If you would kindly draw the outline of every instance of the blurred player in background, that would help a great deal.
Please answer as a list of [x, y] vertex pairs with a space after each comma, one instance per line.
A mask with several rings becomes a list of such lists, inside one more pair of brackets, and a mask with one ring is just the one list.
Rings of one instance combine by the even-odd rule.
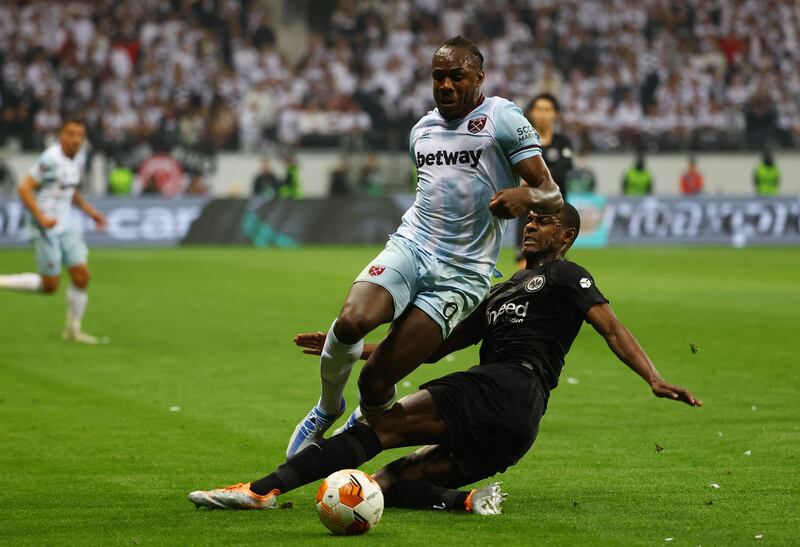
[[318, 441], [345, 409], [343, 392], [354, 363], [361, 356], [364, 345], [363, 338], [381, 324], [392, 322], [390, 333], [371, 355], [359, 376], [360, 406], [349, 418], [345, 427], [353, 427], [362, 413], [366, 418], [390, 409], [396, 400], [395, 383], [417, 368], [449, 335], [453, 327], [470, 314], [487, 294], [508, 219], [513, 219], [533, 208], [541, 212], [556, 212], [564, 201], [542, 158], [539, 138], [519, 108], [509, 101], [498, 97], [484, 97], [480, 90], [484, 79], [483, 56], [473, 43], [459, 36], [444, 43], [434, 54], [431, 69], [434, 98], [437, 108], [423, 117], [410, 131], [410, 154], [417, 167], [419, 183], [415, 201], [382, 252], [357, 277], [338, 316], [328, 332], [321, 356], [322, 393], [318, 403], [296, 427], [286, 450], [289, 457]]
[[[542, 149], [542, 155], [554, 181], [558, 186], [565, 202], [568, 196], [566, 181], [567, 175], [573, 167], [573, 153], [571, 141], [566, 135], [556, 132], [555, 128], [560, 112], [560, 105], [555, 96], [549, 93], [541, 93], [533, 98], [528, 105], [526, 115], [539, 135]], [[521, 252], [522, 241], [527, 218], [523, 216], [517, 220], [517, 255], [518, 269], [525, 268], [525, 259]]]
[[75, 205], [93, 219], [99, 229], [105, 229], [106, 218], [85, 200], [78, 189], [85, 168], [86, 154], [84, 146], [86, 138], [86, 127], [83, 121], [68, 118], [61, 127], [57, 143], [53, 144], [42, 153], [18, 186], [18, 195], [30, 214], [29, 220], [39, 273], [26, 273], [0, 276], [0, 288], [37, 292], [49, 294], [55, 293], [59, 286], [62, 265], [67, 267], [72, 282], [67, 291], [67, 320], [63, 335], [65, 339], [82, 343], [95, 344], [102, 340], [82, 332], [81, 325], [88, 299], [86, 290], [90, 277], [88, 266], [88, 249], [79, 228], [71, 224], [71, 206]]
[[[188, 499], [198, 506], [226, 509], [267, 509], [275, 507], [277, 496], [341, 469], [355, 469], [384, 450], [403, 446], [428, 445], [378, 471], [375, 476], [384, 493], [387, 506], [463, 510], [486, 514], [499, 514], [504, 497], [496, 484], [469, 492], [460, 488], [502, 472], [519, 461], [533, 445], [552, 390], [556, 388], [568, 353], [585, 320], [592, 325], [619, 359], [647, 383], [653, 395], [696, 407], [703, 404], [685, 388], [665, 382], [631, 332], [621, 323], [585, 268], [564, 258], [580, 230], [580, 216], [574, 207], [567, 203], [557, 214], [529, 215], [523, 245], [527, 265], [507, 282], [494, 286], [487, 298], [425, 359], [433, 363], [450, 353], [480, 342], [480, 365], [427, 382], [416, 392], [403, 398], [387, 412], [300, 452], [262, 479], [221, 489], [191, 492]], [[323, 333], [299, 334], [295, 343], [312, 351], [323, 348]], [[375, 347], [370, 345], [363, 350], [367, 356]]]

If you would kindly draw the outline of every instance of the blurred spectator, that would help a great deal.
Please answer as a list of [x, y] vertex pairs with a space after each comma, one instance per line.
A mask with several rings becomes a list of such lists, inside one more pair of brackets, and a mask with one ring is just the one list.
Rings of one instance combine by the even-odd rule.
[[751, 149], [759, 149], [772, 144], [772, 140], [775, 135], [777, 127], [777, 112], [771, 99], [766, 92], [761, 92], [752, 97], [746, 108], [746, 129], [745, 138], [747, 147]]
[[581, 194], [594, 193], [596, 188], [596, 176], [593, 170], [589, 167], [585, 156], [581, 155], [577, 155], [575, 159], [574, 166], [567, 174], [565, 183], [568, 193], [574, 193]]
[[683, 173], [680, 179], [680, 190], [683, 195], [698, 195], [702, 193], [704, 188], [704, 176], [697, 170], [696, 159], [694, 156], [690, 156], [687, 171]]
[[[569, 137], [555, 131], [560, 109], [558, 101], [552, 94], [545, 92], [536, 96], [530, 101], [526, 114], [531, 123], [540, 136], [543, 158], [553, 178], [565, 199], [567, 198], [566, 175], [572, 168], [572, 145]], [[528, 221], [522, 218], [523, 224]]]
[[762, 152], [761, 162], [756, 168], [753, 175], [754, 183], [757, 195], [764, 196], [773, 196], [778, 195], [781, 175], [780, 170], [774, 161], [772, 153], [767, 149]]
[[116, 166], [109, 171], [108, 180], [108, 189], [110, 194], [117, 195], [130, 195], [134, 185], [135, 176], [133, 171], [129, 168], [120, 166]]
[[208, 193], [208, 189], [203, 180], [203, 176], [199, 174], [195, 174], [190, 176], [189, 183], [184, 191], [184, 195], [189, 196], [206, 196]]
[[358, 187], [360, 192], [367, 195], [375, 197], [382, 195], [383, 191], [383, 186], [381, 180], [380, 166], [378, 156], [374, 154], [369, 154], [360, 168], [358, 176]]
[[405, 149], [410, 125], [433, 106], [427, 69], [434, 47], [458, 32], [477, 42], [487, 56], [486, 95], [502, 95], [521, 104], [532, 90], [551, 93], [562, 104], [561, 130], [585, 149], [706, 149], [797, 145], [800, 131], [800, 17], [795, 0], [717, 0], [689, 0], [673, 5], [660, 0], [499, 0], [489, 3], [472, 0], [336, 0], [291, 4], [283, 15], [307, 18], [308, 39], [293, 64], [276, 47], [276, 29], [264, 3], [241, 0], [75, 0], [70, 2], [7, 0], [0, 4], [0, 137], [17, 139], [28, 149], [52, 126], [55, 112], [82, 111], [90, 123], [89, 134], [116, 147], [138, 142], [167, 143], [179, 135], [185, 143], [207, 138], [218, 148], [260, 149], [274, 140], [286, 144]]
[[266, 158], [262, 160], [260, 171], [253, 180], [252, 192], [254, 196], [260, 196], [272, 198], [278, 195], [281, 184], [273, 172], [271, 162]]
[[346, 158], [341, 158], [338, 164], [330, 171], [329, 186], [329, 195], [334, 197], [350, 195], [350, 188], [348, 180], [350, 175], [350, 164]]
[[301, 197], [300, 169], [295, 154], [291, 152], [286, 154], [284, 159], [286, 166], [286, 173], [283, 182], [278, 191], [278, 197], [284, 199], [297, 199]]
[[16, 177], [10, 166], [8, 164], [4, 155], [0, 153], [0, 195], [6, 193], [11, 194], [15, 191], [16, 183]]
[[644, 154], [639, 153], [634, 164], [625, 172], [622, 182], [622, 194], [629, 196], [643, 196], [652, 194], [653, 190], [653, 177], [651, 172], [647, 169]]

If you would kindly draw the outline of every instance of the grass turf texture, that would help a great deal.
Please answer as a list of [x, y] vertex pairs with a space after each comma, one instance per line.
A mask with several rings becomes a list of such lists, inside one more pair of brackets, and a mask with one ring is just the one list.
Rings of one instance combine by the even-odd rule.
[[[170, 250], [92, 250], [93, 279], [85, 326], [89, 333], [111, 336], [111, 346], [94, 347], [66, 344], [59, 339], [65, 307], [63, 288], [57, 297], [1, 292], [0, 303], [0, 544], [275, 544], [342, 543], [319, 524], [312, 502], [317, 483], [281, 497], [295, 508], [265, 512], [196, 511], [185, 498], [187, 492], [258, 478], [282, 461], [287, 437], [318, 394], [317, 359], [302, 355], [290, 341], [295, 332], [327, 329], [356, 273], [377, 251], [372, 248], [339, 248], [274, 251], [193, 248]], [[618, 249], [574, 252], [571, 258], [588, 267], [622, 319], [633, 329], [667, 379], [691, 387], [707, 404], [700, 410], [652, 397], [646, 385], [615, 359], [599, 337], [586, 325], [568, 357], [561, 385], [553, 394], [535, 448], [501, 478], [510, 495], [503, 516], [494, 518], [430, 511], [387, 510], [380, 525], [362, 541], [381, 544], [442, 544], [655, 545], [673, 537], [672, 545], [750, 545], [760, 533], [762, 545], [797, 545], [800, 480], [797, 366], [800, 253], [795, 249]], [[468, 349], [447, 362], [424, 366], [409, 378], [412, 385], [475, 363], [478, 352]], [[30, 271], [34, 259], [29, 251], [0, 251], [1, 272]], [[405, 451], [385, 453], [363, 467], [370, 472]], [[504, 254], [500, 269], [512, 272], [511, 257]], [[353, 381], [347, 394], [351, 406], [356, 400]]]

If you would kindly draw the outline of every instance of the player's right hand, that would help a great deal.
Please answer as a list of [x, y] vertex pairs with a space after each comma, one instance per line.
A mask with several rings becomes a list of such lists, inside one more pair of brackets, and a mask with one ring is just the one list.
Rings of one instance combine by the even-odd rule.
[[53, 217], [45, 216], [44, 215], [37, 219], [37, 221], [43, 228], [48, 229], [53, 228], [57, 223], [57, 219]]
[[691, 406], [699, 407], [703, 406], [703, 402], [690, 393], [687, 389], [680, 386], [670, 384], [663, 380], [656, 380], [651, 385], [652, 392], [655, 396], [683, 402]]
[[489, 208], [491, 212], [495, 217], [503, 219], [510, 219], [515, 218], [524, 214], [529, 210], [532, 204], [531, 199], [531, 190], [527, 187], [520, 187], [518, 188], [501, 190], [494, 194], [489, 203]]
[[304, 348], [303, 353], [306, 354], [320, 356], [326, 339], [326, 333], [320, 332], [316, 332], [314, 333], [301, 333], [295, 336], [294, 341], [297, 346]]

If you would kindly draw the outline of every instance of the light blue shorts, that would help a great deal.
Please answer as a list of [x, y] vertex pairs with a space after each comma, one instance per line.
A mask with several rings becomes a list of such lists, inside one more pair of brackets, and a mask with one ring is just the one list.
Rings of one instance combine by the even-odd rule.
[[87, 263], [88, 257], [88, 249], [80, 232], [76, 229], [71, 228], [61, 233], [55, 234], [44, 234], [38, 231], [33, 240], [39, 274], [47, 276], [55, 276], [60, 274], [62, 264], [69, 268], [81, 264]]
[[488, 293], [491, 283], [488, 276], [444, 262], [405, 238], [394, 236], [388, 242], [384, 250], [360, 273], [354, 282], [368, 282], [384, 287], [391, 295], [394, 301], [394, 318], [399, 317], [409, 305], [418, 307], [433, 319], [440, 326], [443, 336], [447, 338], [455, 326], [469, 315], [482, 301]]

